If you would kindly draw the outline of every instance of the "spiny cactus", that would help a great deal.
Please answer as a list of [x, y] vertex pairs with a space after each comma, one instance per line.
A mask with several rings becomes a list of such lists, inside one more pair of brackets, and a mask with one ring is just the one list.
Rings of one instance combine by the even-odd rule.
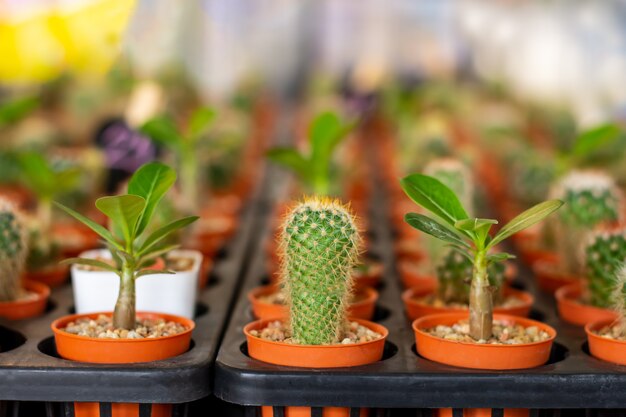
[[354, 267], [359, 253], [360, 239], [355, 220], [349, 210], [336, 201], [315, 198], [298, 204], [286, 217], [282, 227], [280, 249], [282, 255], [281, 276], [290, 313], [290, 326], [293, 338], [296, 343], [310, 345], [332, 344], [339, 341], [345, 321], [345, 310], [348, 305], [353, 285], [352, 271]]
[[597, 232], [591, 238], [585, 248], [586, 262], [586, 276], [588, 281], [589, 301], [592, 305], [603, 308], [609, 308], [612, 304], [612, 292], [616, 283], [616, 274], [621, 265], [626, 261], [626, 229], [620, 229], [607, 232]]
[[[455, 250], [451, 250], [437, 267], [438, 291], [438, 296], [443, 302], [450, 303], [469, 304], [469, 296], [470, 288], [469, 283], [472, 277], [473, 265], [472, 261]], [[492, 263], [487, 267], [488, 276], [491, 286], [495, 289], [493, 301], [495, 305], [503, 301], [503, 285], [505, 277], [505, 265], [501, 263]]]
[[565, 273], [573, 275], [582, 274], [584, 266], [582, 252], [582, 246], [595, 226], [603, 224], [609, 224], [619, 221], [622, 209], [621, 204], [621, 195], [612, 178], [602, 172], [588, 171], [573, 171], [561, 180], [552, 191], [553, 196], [566, 202], [558, 215], [559, 220], [556, 224], [556, 246], [560, 256], [562, 268]]
[[626, 263], [623, 263], [618, 269], [615, 277], [616, 283], [614, 287], [612, 296], [613, 308], [619, 313], [619, 321], [621, 325], [621, 336], [626, 338]]
[[28, 251], [27, 244], [27, 234], [26, 229], [15, 208], [10, 202], [0, 199], [0, 302], [14, 301], [20, 293], [20, 281]]
[[472, 211], [474, 195], [474, 185], [472, 180], [470, 171], [464, 163], [456, 159], [450, 158], [439, 158], [432, 161], [425, 166], [424, 170], [424, 174], [433, 177], [437, 179], [453, 191], [459, 198], [464, 207], [471, 213]]

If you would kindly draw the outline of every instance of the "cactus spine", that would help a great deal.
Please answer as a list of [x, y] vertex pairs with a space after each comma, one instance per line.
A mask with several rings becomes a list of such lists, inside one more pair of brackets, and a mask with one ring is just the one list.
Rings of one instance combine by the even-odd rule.
[[586, 268], [586, 276], [588, 281], [589, 301], [592, 305], [603, 308], [610, 308], [613, 302], [612, 297], [612, 292], [616, 283], [616, 275], [620, 267], [626, 260], [626, 229], [619, 229], [607, 232], [598, 232], [593, 235], [585, 248]]
[[345, 310], [348, 305], [353, 285], [352, 271], [359, 255], [360, 238], [354, 217], [347, 208], [336, 201], [315, 198], [298, 204], [287, 216], [282, 227], [280, 250], [282, 255], [281, 275], [290, 315], [290, 327], [293, 340], [298, 344], [317, 345], [330, 344], [339, 342], [345, 322]]
[[[450, 250], [437, 267], [438, 291], [438, 298], [446, 303], [456, 303], [468, 305], [470, 288], [469, 283], [472, 277], [473, 265], [470, 260], [455, 250]], [[488, 266], [488, 275], [491, 286], [495, 289], [493, 296], [493, 301], [495, 305], [500, 304], [503, 300], [503, 285], [505, 277], [505, 265], [501, 263], [493, 263]]]
[[19, 296], [21, 289], [20, 281], [28, 251], [27, 244], [27, 235], [26, 228], [14, 206], [10, 202], [0, 199], [0, 302], [14, 301]]
[[551, 194], [565, 202], [563, 208], [558, 214], [558, 220], [556, 224], [556, 243], [564, 273], [572, 275], [578, 275], [583, 273], [584, 263], [582, 253], [584, 243], [595, 226], [618, 222], [621, 215], [621, 195], [612, 178], [602, 172], [586, 171], [573, 171], [561, 180]]

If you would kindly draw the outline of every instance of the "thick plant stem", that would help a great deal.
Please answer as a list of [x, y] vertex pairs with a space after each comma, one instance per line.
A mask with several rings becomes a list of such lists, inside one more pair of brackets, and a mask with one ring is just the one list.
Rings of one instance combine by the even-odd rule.
[[486, 252], [483, 250], [477, 250], [474, 260], [473, 275], [470, 290], [470, 303], [469, 307], [470, 311], [470, 336], [476, 340], [488, 340], [492, 335], [493, 310], [491, 289], [487, 273], [487, 265]]
[[120, 288], [118, 298], [115, 307], [113, 317], [113, 326], [116, 328], [130, 330], [135, 328], [136, 315], [135, 306], [135, 293], [134, 270], [127, 260], [123, 260], [122, 273], [120, 281]]

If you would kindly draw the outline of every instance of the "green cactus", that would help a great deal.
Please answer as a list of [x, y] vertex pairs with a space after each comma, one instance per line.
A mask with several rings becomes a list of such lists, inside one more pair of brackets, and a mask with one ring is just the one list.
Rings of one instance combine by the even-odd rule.
[[[473, 265], [472, 261], [464, 256], [456, 250], [450, 250], [439, 265], [437, 266], [438, 292], [438, 298], [447, 303], [469, 304], [469, 296], [470, 288], [469, 283], [472, 277]], [[492, 263], [487, 267], [488, 277], [491, 285], [495, 291], [493, 294], [493, 301], [496, 306], [503, 301], [503, 285], [505, 278], [505, 265], [501, 263]]]
[[0, 200], [0, 302], [13, 301], [18, 297], [21, 289], [20, 285], [20, 281], [28, 251], [27, 244], [27, 235], [26, 230], [16, 210], [12, 204], [4, 200]]
[[602, 172], [586, 171], [573, 171], [561, 180], [552, 192], [553, 196], [564, 201], [563, 211], [559, 212], [555, 230], [556, 247], [560, 257], [563, 272], [572, 275], [578, 275], [583, 273], [584, 264], [583, 249], [582, 245], [596, 226], [603, 224], [609, 224], [619, 221], [622, 212], [621, 201], [621, 195], [612, 178]]
[[619, 322], [621, 326], [621, 336], [626, 338], [626, 263], [623, 263], [617, 270], [615, 277], [616, 283], [613, 288], [612, 299], [613, 309], [619, 313]]
[[354, 217], [347, 208], [335, 201], [315, 198], [298, 204], [287, 216], [282, 227], [280, 251], [282, 255], [281, 275], [290, 312], [290, 326], [293, 338], [296, 343], [310, 345], [332, 344], [340, 341], [341, 333], [345, 323], [345, 310], [348, 305], [353, 285], [352, 271], [356, 263], [359, 252], [360, 239]]
[[589, 301], [592, 305], [603, 308], [610, 308], [612, 304], [612, 293], [616, 283], [616, 273], [626, 259], [626, 229], [619, 229], [608, 232], [599, 232], [594, 234], [585, 248], [586, 262], [586, 276], [588, 281]]

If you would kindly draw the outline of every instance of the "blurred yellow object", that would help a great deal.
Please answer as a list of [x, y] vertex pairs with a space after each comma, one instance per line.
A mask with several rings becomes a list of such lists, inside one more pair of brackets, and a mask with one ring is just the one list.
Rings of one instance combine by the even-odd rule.
[[0, 82], [9, 83], [27, 83], [47, 81], [66, 71], [81, 75], [101, 75], [108, 71], [118, 55], [123, 34], [135, 4], [135, 0], [95, 0], [93, 1], [60, 1], [56, 6], [34, 12], [18, 18], [7, 14], [0, 16]]

